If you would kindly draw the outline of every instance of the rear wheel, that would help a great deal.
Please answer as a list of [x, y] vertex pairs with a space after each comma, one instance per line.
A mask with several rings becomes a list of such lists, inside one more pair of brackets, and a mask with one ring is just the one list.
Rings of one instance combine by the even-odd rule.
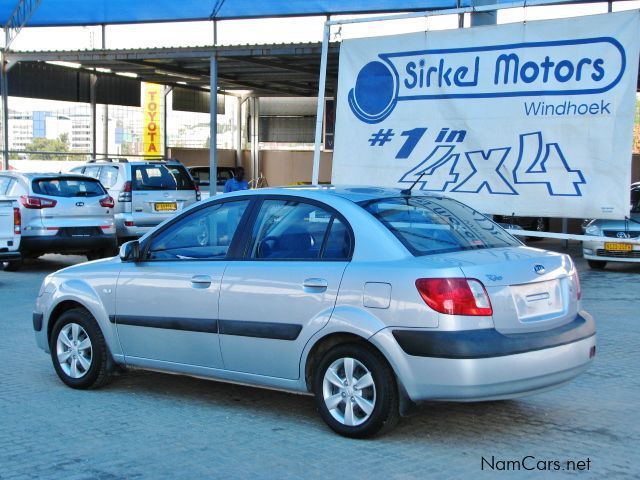
[[70, 387], [80, 389], [98, 388], [108, 381], [110, 374], [109, 352], [103, 335], [96, 321], [89, 312], [81, 308], [74, 308], [62, 314], [56, 322], [52, 330], [50, 338], [50, 351], [54, 367], [61, 380]]
[[358, 344], [343, 344], [335, 347], [328, 351], [319, 363], [314, 376], [314, 388], [316, 405], [325, 423], [336, 432], [347, 437], [362, 438], [372, 436], [384, 429], [390, 429], [396, 424], [399, 416], [398, 393], [393, 372], [382, 356], [371, 349]]
[[606, 261], [588, 260], [588, 264], [590, 268], [598, 270], [601, 270], [605, 268], [607, 262]]

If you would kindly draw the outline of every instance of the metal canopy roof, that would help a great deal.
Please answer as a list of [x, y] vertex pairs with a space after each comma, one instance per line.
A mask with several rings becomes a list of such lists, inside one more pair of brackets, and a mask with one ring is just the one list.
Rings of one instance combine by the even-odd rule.
[[[140, 81], [183, 86], [201, 89], [209, 89], [209, 76], [210, 58], [215, 50], [218, 60], [218, 83], [220, 91], [250, 90], [259, 95], [316, 96], [318, 91], [321, 43], [308, 43], [306, 44], [254, 45], [219, 47], [192, 47], [148, 49], [29, 52], [12, 52], [7, 55], [10, 62], [60, 61], [77, 63], [86, 69], [107, 69], [112, 73], [135, 73]], [[335, 90], [337, 82], [339, 43], [331, 43], [329, 48], [327, 84], [329, 91]]]
[[[155, 0], [151, 3], [144, 0], [43, 0], [27, 23], [27, 26], [62, 26], [152, 22], [253, 18], [317, 15], [371, 13], [426, 10], [467, 6], [474, 2], [462, 0], [458, 4], [457, 0], [268, 0], [181, 0]], [[0, 0], [0, 23], [5, 27], [20, 0]]]

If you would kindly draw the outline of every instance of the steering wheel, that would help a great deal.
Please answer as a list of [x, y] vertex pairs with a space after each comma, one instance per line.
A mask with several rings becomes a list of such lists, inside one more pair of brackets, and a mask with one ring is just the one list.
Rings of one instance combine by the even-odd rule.
[[[258, 257], [261, 258], [266, 258], [263, 254], [263, 249], [265, 246], [271, 250], [272, 250], [274, 245], [278, 242], [279, 238], [279, 237], [271, 235], [272, 236], [267, 236], [263, 238], [260, 242], [258, 246]], [[268, 242], [273, 242], [273, 244], [269, 246]]]

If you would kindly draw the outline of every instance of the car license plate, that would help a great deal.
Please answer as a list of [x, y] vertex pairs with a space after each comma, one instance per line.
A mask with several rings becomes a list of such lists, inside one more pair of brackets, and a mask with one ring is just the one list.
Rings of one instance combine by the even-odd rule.
[[177, 209], [177, 203], [175, 202], [164, 202], [160, 203], [155, 203], [154, 208], [155, 206], [155, 211], [160, 212], [176, 211]]
[[612, 251], [632, 251], [634, 245], [626, 243], [610, 242], [605, 242], [604, 246], [605, 250]]
[[524, 322], [531, 321], [542, 320], [550, 315], [557, 314], [563, 311], [563, 300], [560, 281], [556, 279], [553, 280], [520, 285], [514, 285], [510, 287], [520, 321]]

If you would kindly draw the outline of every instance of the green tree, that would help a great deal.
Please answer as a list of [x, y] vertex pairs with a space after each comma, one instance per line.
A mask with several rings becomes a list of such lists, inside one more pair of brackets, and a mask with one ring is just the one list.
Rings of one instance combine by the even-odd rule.
[[52, 159], [57, 160], [68, 160], [68, 155], [58, 155], [58, 153], [64, 153], [69, 151], [69, 141], [68, 134], [62, 133], [57, 139], [37, 138], [33, 138], [30, 144], [26, 145], [25, 150], [29, 152], [51, 152], [49, 153], [37, 153], [29, 154], [29, 158], [33, 160], [48, 160]]

